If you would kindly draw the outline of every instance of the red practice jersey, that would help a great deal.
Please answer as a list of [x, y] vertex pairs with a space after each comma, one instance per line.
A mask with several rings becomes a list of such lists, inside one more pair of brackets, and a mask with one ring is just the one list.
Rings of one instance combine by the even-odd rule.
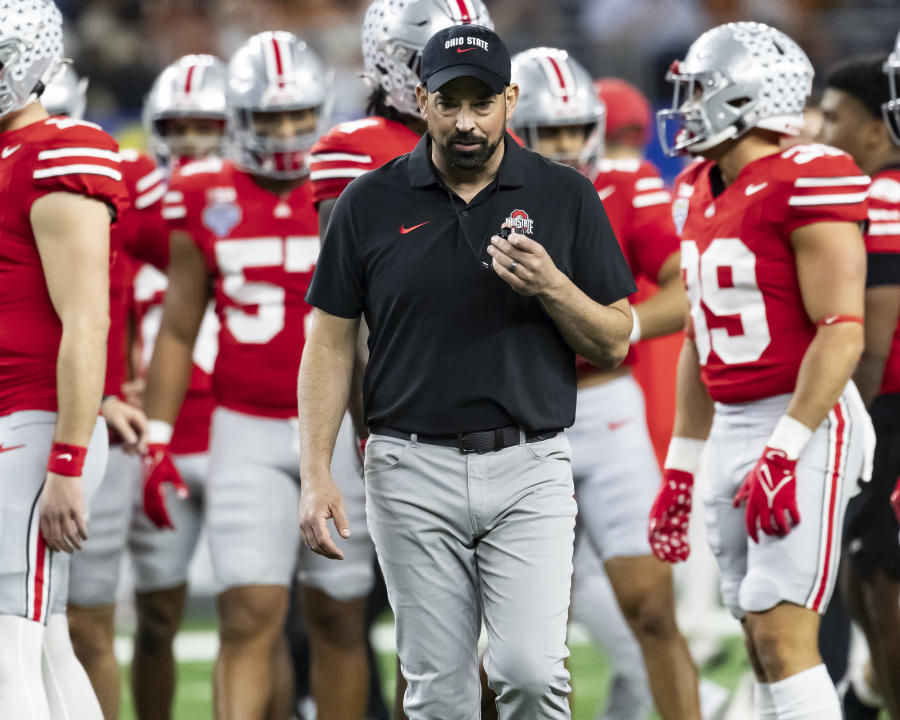
[[796, 146], [749, 163], [730, 186], [715, 197], [711, 185], [712, 161], [698, 161], [684, 170], [676, 181], [676, 198], [672, 205], [675, 224], [682, 227], [681, 264], [690, 306], [692, 332], [702, 368], [702, 378], [713, 400], [735, 404], [793, 392], [801, 361], [816, 332], [814, 321], [805, 314], [790, 235], [797, 228], [818, 222], [863, 222], [866, 218], [868, 179], [846, 153], [818, 144]]
[[[636, 280], [642, 278], [655, 285], [662, 265], [671, 254], [678, 251], [680, 241], [673, 224], [671, 213], [671, 198], [656, 167], [648, 161], [635, 159], [602, 159], [598, 164], [598, 171], [594, 183], [624, 255]], [[580, 375], [592, 372], [595, 368], [586, 360], [579, 357], [577, 361]], [[636, 362], [636, 354], [632, 347], [622, 364], [631, 365]]]
[[60, 117], [52, 117], [16, 130], [0, 133], [0, 196], [5, 200], [0, 211], [0, 415], [26, 410], [57, 411], [56, 368], [62, 326], [51, 302], [30, 220], [31, 205], [42, 196], [56, 192], [82, 195], [102, 201], [119, 217], [127, 206], [127, 191], [123, 182], [117, 143], [96, 125]]
[[[900, 167], [897, 166], [877, 172], [869, 189], [869, 223], [866, 238], [866, 243], [869, 261], [869, 285], [888, 284], [900, 284], [900, 276], [896, 275], [900, 267]], [[900, 393], [900, 325], [895, 331], [889, 355], [886, 362], [880, 393]]]
[[171, 229], [187, 232], [203, 253], [214, 287], [216, 313], [220, 322], [219, 349], [213, 374], [213, 390], [217, 403], [235, 411], [266, 417], [285, 418], [296, 416], [296, 384], [300, 358], [312, 309], [304, 300], [319, 252], [318, 221], [309, 181], [282, 196], [276, 195], [261, 188], [250, 175], [221, 160], [203, 160], [186, 166], [172, 179], [161, 210]]
[[339, 124], [334, 127], [312, 147], [310, 178], [316, 205], [325, 200], [337, 198], [352, 180], [368, 171], [375, 169], [396, 158], [412, 151], [421, 137], [403, 124], [376, 116]]

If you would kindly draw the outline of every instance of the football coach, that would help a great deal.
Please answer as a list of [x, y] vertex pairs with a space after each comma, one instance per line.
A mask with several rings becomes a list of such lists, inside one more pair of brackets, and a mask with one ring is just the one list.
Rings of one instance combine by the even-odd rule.
[[330, 459], [350, 390], [355, 347], [361, 313], [369, 326], [369, 356], [363, 388], [369, 436], [365, 461], [367, 517], [397, 624], [398, 653], [408, 686], [403, 704], [410, 720], [470, 720], [481, 717], [477, 646], [483, 616], [489, 639], [485, 665], [502, 720], [569, 719], [566, 634], [576, 509], [566, 428], [575, 421], [575, 353], [608, 370], [625, 357], [632, 323], [628, 297], [636, 287], [594, 187], [577, 172], [520, 147], [505, 130], [518, 98], [518, 87], [510, 82], [510, 56], [500, 36], [482, 26], [462, 25], [438, 31], [423, 48], [417, 99], [428, 130], [413, 151], [355, 180], [339, 198], [329, 223], [307, 301], [316, 308], [300, 367], [301, 533], [312, 551], [340, 560], [343, 551], [325, 526], [329, 517], [342, 538], [350, 535], [341, 495], [330, 475]]

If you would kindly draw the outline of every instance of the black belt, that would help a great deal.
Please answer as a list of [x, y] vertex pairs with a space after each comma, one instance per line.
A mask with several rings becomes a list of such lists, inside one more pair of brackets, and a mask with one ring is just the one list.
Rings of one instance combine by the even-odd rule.
[[[414, 435], [416, 442], [456, 448], [462, 453], [478, 453], [491, 452], [518, 445], [520, 441], [520, 428], [511, 425], [490, 430], [462, 433], [454, 435], [443, 435], [413, 434], [386, 427], [370, 427], [370, 433], [406, 440], [412, 440]], [[554, 429], [531, 434], [526, 434], [525, 441], [530, 443], [548, 439], [557, 435], [562, 430]]]

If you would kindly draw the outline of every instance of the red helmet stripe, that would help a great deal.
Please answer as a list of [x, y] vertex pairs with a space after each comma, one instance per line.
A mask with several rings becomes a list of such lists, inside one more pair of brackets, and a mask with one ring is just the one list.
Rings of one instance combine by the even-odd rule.
[[187, 70], [184, 87], [184, 94], [190, 94], [192, 87], [193, 76], [195, 71], [196, 65], [191, 65]]
[[284, 69], [281, 52], [277, 38], [272, 38], [272, 42], [274, 54], [276, 74], [279, 87], [282, 88], [285, 86], [284, 73]]
[[472, 24], [472, 17], [466, 0], [456, 0], [458, 8], [460, 12], [462, 24]]
[[557, 61], [554, 57], [548, 55], [547, 59], [554, 71], [562, 93], [562, 98], [565, 103], [569, 100], [568, 88], [567, 88], [562, 69]]

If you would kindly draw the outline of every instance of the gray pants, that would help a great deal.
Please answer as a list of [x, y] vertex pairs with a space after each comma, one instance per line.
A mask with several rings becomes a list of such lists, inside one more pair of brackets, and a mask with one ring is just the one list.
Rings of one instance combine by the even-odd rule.
[[562, 433], [554, 438], [482, 454], [461, 454], [459, 450], [374, 435], [368, 441], [365, 466], [367, 519], [396, 619], [398, 652], [408, 687], [403, 703], [410, 720], [473, 720], [481, 717], [477, 646], [483, 615], [489, 639], [485, 663], [490, 685], [496, 693], [500, 720], [569, 719], [569, 674], [563, 662], [569, 654], [565, 644], [572, 569], [575, 513], [569, 442]]

